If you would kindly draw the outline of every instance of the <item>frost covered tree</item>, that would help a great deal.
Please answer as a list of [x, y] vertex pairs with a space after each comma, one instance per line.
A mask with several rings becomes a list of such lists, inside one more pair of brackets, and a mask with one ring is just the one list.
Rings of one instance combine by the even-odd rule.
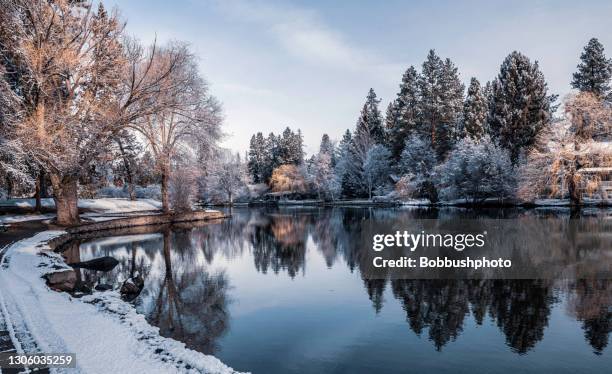
[[340, 184], [341, 177], [335, 173], [336, 161], [336, 154], [335, 146], [327, 134], [323, 134], [318, 153], [312, 157], [310, 168], [310, 179], [318, 195], [319, 199], [323, 198], [333, 200], [337, 198], [340, 192], [341, 182]]
[[241, 160], [239, 154], [234, 155], [230, 154], [221, 155], [220, 160], [216, 161], [210, 176], [210, 185], [212, 189], [222, 192], [227, 202], [231, 205], [233, 205], [235, 197], [239, 195], [240, 192], [245, 190], [248, 183], [247, 170], [246, 166]]
[[311, 180], [319, 199], [323, 199], [335, 200], [339, 194], [341, 185], [338, 177], [334, 172], [334, 168], [332, 164], [332, 157], [330, 153], [326, 152], [320, 152], [315, 156], [313, 156], [313, 161], [311, 167]]
[[430, 50], [426, 60], [423, 64], [419, 82], [419, 86], [421, 98], [419, 108], [420, 118], [419, 125], [422, 135], [428, 135], [440, 161], [452, 147], [463, 108], [463, 95], [464, 87], [460, 80], [457, 69], [449, 59], [443, 60], [436, 54], [434, 50]]
[[514, 196], [516, 185], [515, 172], [507, 151], [494, 143], [490, 137], [486, 136], [478, 140], [467, 137], [458, 142], [446, 161], [439, 169], [440, 178], [439, 183], [440, 196], [444, 199], [449, 200], [462, 198], [472, 202], [481, 202], [488, 198], [496, 198], [500, 199]]
[[319, 150], [319, 154], [326, 154], [330, 156], [331, 164], [332, 167], [334, 167], [336, 163], [336, 151], [334, 142], [332, 142], [328, 134], [323, 134], [320, 145]]
[[406, 139], [416, 131], [418, 118], [418, 106], [420, 98], [419, 89], [419, 78], [418, 73], [414, 67], [410, 66], [403, 75], [399, 91], [394, 101], [389, 104], [386, 115], [385, 121], [391, 153], [395, 161], [399, 160], [401, 152], [403, 150]]
[[548, 90], [544, 77], [540, 70], [537, 62], [533, 63], [524, 55], [515, 51], [506, 57], [501, 66], [500, 73], [492, 84], [492, 99], [490, 105], [490, 112], [489, 123], [491, 134], [500, 145], [509, 151], [513, 163], [517, 162], [521, 153], [533, 145], [538, 134], [551, 120], [552, 115], [551, 104], [557, 97], [547, 96]]
[[172, 164], [174, 159], [193, 157], [200, 148], [213, 148], [222, 135], [220, 127], [222, 121], [219, 104], [214, 97], [210, 95], [207, 84], [201, 76], [194, 56], [183, 43], [173, 42], [158, 51], [153, 62], [153, 69], [159, 67], [165, 70], [166, 64], [173, 64], [174, 66], [169, 77], [168, 84], [181, 90], [171, 90], [159, 92], [156, 99], [161, 100], [165, 103], [162, 110], [142, 116], [139, 120], [130, 123], [129, 127], [138, 132], [144, 137], [156, 163], [157, 168], [161, 176], [162, 207], [165, 213], [171, 210], [169, 196], [169, 183], [172, 172]]
[[528, 155], [526, 162], [520, 169], [520, 181], [519, 196], [527, 200], [542, 197], [564, 198], [568, 196], [573, 204], [578, 205], [582, 202], [582, 191], [593, 192], [597, 185], [598, 180], [584, 181], [580, 169], [588, 167], [612, 167], [612, 150], [608, 142], [598, 140], [604, 139], [612, 133], [612, 110], [608, 104], [604, 103], [600, 97], [590, 92], [584, 92], [567, 99], [564, 106], [565, 110], [563, 117], [551, 125], [539, 135], [536, 144]]
[[352, 133], [347, 129], [343, 136], [343, 137], [338, 146], [337, 153], [337, 162], [333, 172], [338, 179], [340, 186], [342, 195], [350, 197], [355, 196], [358, 184], [355, 178], [357, 178], [357, 173], [352, 150]]
[[437, 201], [437, 195], [434, 183], [434, 178], [435, 168], [437, 164], [437, 156], [428, 139], [416, 134], [406, 140], [404, 148], [402, 152], [398, 166], [399, 173], [402, 177], [402, 181], [403, 189], [410, 189], [412, 197], [422, 197], [430, 199], [433, 202]]
[[91, 163], [107, 150], [115, 134], [144, 114], [154, 112], [162, 103], [157, 98], [159, 91], [169, 96], [177, 89], [166, 82], [169, 74], [174, 68], [173, 63], [162, 66], [146, 63], [157, 53], [154, 47], [147, 54], [133, 41], [127, 39], [122, 43], [122, 25], [115, 14], [108, 14], [100, 3], [97, 11], [93, 11], [83, 2], [60, 0], [56, 1], [0, 0], [0, 43], [3, 57], [0, 62], [7, 71], [3, 76], [17, 97], [16, 110], [19, 114], [12, 127], [12, 138], [18, 140], [31, 157], [49, 176], [57, 209], [57, 222], [62, 225], [71, 225], [79, 222], [77, 203], [78, 180], [88, 169]]
[[136, 179], [135, 175], [138, 161], [138, 156], [142, 150], [142, 146], [136, 137], [132, 132], [125, 130], [121, 130], [114, 138], [115, 146], [112, 153], [114, 159], [119, 161], [115, 168], [115, 173], [122, 178], [127, 186], [128, 193], [130, 200], [136, 200], [135, 189]]
[[[13, 185], [19, 185], [29, 187], [34, 186], [34, 179], [30, 172], [29, 157], [27, 152], [19, 141], [14, 138], [14, 125], [16, 124], [20, 114], [16, 109], [18, 105], [19, 99], [6, 80], [0, 79], [0, 187], [6, 180], [7, 190], [11, 190]], [[6, 73], [4, 67], [0, 64], [0, 76], [5, 76]], [[10, 197], [10, 191], [7, 191], [6, 198]]]
[[371, 200], [373, 192], [383, 188], [387, 184], [387, 180], [389, 177], [390, 171], [391, 153], [386, 147], [380, 144], [376, 144], [368, 150], [363, 166], [363, 174], [367, 189], [368, 197]]
[[304, 161], [303, 138], [300, 128], [295, 132], [288, 127], [283, 131], [282, 136], [279, 136], [278, 152], [280, 160], [279, 161], [280, 165], [285, 164], [302, 165]]
[[248, 169], [254, 183], [265, 183], [266, 179], [266, 170], [268, 166], [265, 164], [268, 162], [267, 157], [266, 141], [261, 132], [259, 132], [252, 136], [250, 142], [248, 154]]
[[474, 139], [480, 139], [484, 134], [488, 111], [488, 103], [478, 80], [473, 77], [470, 82], [463, 108], [463, 137], [468, 136]]
[[368, 145], [376, 143], [381, 144], [385, 141], [385, 131], [381, 114], [378, 106], [380, 102], [372, 88], [370, 88], [358, 120], [354, 134], [354, 138], [364, 137], [363, 142], [369, 144]]
[[371, 88], [362, 109], [356, 125], [356, 128], [352, 136], [348, 155], [347, 153], [346, 162], [345, 175], [351, 184], [352, 192], [357, 196], [363, 196], [368, 195], [368, 188], [364, 178], [364, 164], [369, 150], [375, 145], [385, 143], [385, 132], [382, 123], [382, 119], [378, 107], [379, 101]]
[[0, 1], [0, 44], [3, 50], [2, 63], [7, 71], [3, 76], [18, 97], [17, 110], [20, 114], [14, 127], [14, 136], [50, 174], [58, 214], [58, 224], [72, 224], [78, 222], [77, 197], [77, 179], [113, 133], [117, 121], [109, 118], [109, 113], [120, 108], [116, 95], [119, 88], [124, 59], [119, 41], [121, 27], [116, 17], [108, 15], [101, 5], [96, 13], [88, 10], [80, 3], [64, 1], [7, 1]]
[[590, 92], [602, 98], [610, 97], [610, 80], [612, 76], [612, 60], [607, 58], [604, 53], [604, 48], [597, 38], [592, 38], [585, 47], [580, 57], [581, 62], [577, 67], [578, 71], [573, 74], [572, 87], [584, 92]]

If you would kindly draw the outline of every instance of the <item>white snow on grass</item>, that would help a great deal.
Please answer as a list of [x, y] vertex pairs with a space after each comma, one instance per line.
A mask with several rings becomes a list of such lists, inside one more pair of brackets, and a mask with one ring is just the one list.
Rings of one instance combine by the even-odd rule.
[[134, 200], [115, 198], [103, 198], [101, 199], [80, 199], [78, 204], [80, 208], [85, 208], [100, 213], [126, 213], [142, 211], [149, 211], [161, 209], [161, 202], [153, 199], [142, 199]]
[[[90, 212], [82, 214], [81, 216], [90, 220], [98, 222], [114, 219], [119, 217], [107, 216], [99, 216], [99, 214], [124, 214], [153, 211], [159, 211], [161, 208], [161, 202], [153, 199], [143, 199], [133, 200], [118, 198], [102, 198], [98, 199], [79, 199], [78, 206], [81, 208], [90, 210]], [[0, 215], [0, 225], [6, 225], [12, 223], [50, 219], [54, 218], [56, 214], [24, 214], [18, 215], [13, 214], [9, 215]], [[35, 199], [11, 199], [9, 200], [0, 200], [0, 207], [35, 208]], [[54, 208], [54, 203], [53, 199], [49, 198], [41, 201], [43, 207]]]
[[[99, 199], [79, 199], [78, 204], [79, 208], [88, 209], [100, 213], [125, 213], [143, 211], [157, 210], [161, 209], [161, 202], [153, 199], [142, 199], [132, 200], [121, 198], [101, 198]], [[8, 200], [0, 200], [0, 207], [10, 207], [35, 208], [35, 199], [10, 199]], [[52, 208], [55, 206], [53, 199], [49, 198], [41, 199], [41, 203], [43, 207]]]
[[131, 305], [121, 300], [117, 292], [96, 292], [78, 300], [65, 293], [51, 291], [41, 277], [46, 273], [68, 269], [60, 255], [49, 251], [47, 241], [64, 233], [61, 231], [46, 231], [13, 244], [7, 248], [0, 267], [0, 308], [17, 337], [31, 336], [32, 343], [20, 345], [19, 349], [24, 352], [63, 352], [76, 354], [77, 373], [232, 373], [236, 372], [216, 358], [189, 349], [181, 342], [160, 336], [158, 328], [149, 325], [143, 316], [137, 313]]
[[534, 205], [541, 206], [568, 206], [571, 204], [570, 203], [569, 199], [537, 199], [534, 201]]
[[54, 218], [56, 214], [28, 214], [24, 215], [0, 215], [0, 224], [6, 224], [22, 222], [29, 221], [35, 221], [49, 219]]
[[411, 206], [426, 206], [431, 205], [431, 203], [429, 199], [409, 199], [407, 200], [402, 200], [401, 203], [402, 205]]

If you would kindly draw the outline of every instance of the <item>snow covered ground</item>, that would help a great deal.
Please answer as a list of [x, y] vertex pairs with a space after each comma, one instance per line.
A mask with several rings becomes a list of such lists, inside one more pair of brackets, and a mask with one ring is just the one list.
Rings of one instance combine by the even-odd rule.
[[[99, 216], [102, 214], [124, 214], [148, 211], [157, 211], [161, 209], [161, 202], [153, 199], [140, 199], [132, 201], [128, 199], [116, 198], [102, 198], [98, 199], [79, 199], [78, 206], [83, 209], [91, 211], [80, 215], [83, 217], [95, 221], [102, 221], [112, 219], [117, 217], [109, 217]], [[54, 218], [56, 214], [12, 214], [10, 215], [0, 215], [0, 225], [6, 225], [12, 223], [41, 220], [48, 220]], [[10, 199], [8, 200], [0, 200], [0, 207], [35, 208], [35, 199]], [[43, 207], [54, 208], [54, 203], [53, 199], [42, 199]]]
[[[101, 198], [97, 199], [79, 199], [78, 204], [79, 208], [87, 209], [99, 213], [122, 213], [138, 211], [155, 210], [161, 209], [161, 202], [153, 199], [140, 199], [132, 201], [128, 199], [118, 198]], [[0, 200], [0, 207], [6, 206], [10, 207], [35, 208], [35, 199], [10, 199], [8, 200]], [[53, 208], [55, 205], [52, 198], [46, 198], [41, 201], [43, 207]]]
[[117, 292], [99, 292], [77, 299], [65, 293], [51, 291], [41, 277], [45, 273], [62, 270], [67, 268], [60, 255], [48, 251], [47, 241], [62, 234], [62, 231], [46, 231], [13, 244], [6, 249], [0, 267], [0, 311], [5, 317], [10, 335], [19, 352], [76, 353], [77, 370], [72, 369], [68, 372], [91, 373], [234, 373], [233, 370], [214, 357], [187, 349], [183, 343], [160, 336], [157, 328], [148, 324], [142, 315], [137, 314], [131, 305], [121, 300]]
[[29, 221], [34, 221], [50, 219], [54, 218], [56, 214], [27, 214], [23, 215], [0, 215], [0, 224], [6, 224], [22, 222]]

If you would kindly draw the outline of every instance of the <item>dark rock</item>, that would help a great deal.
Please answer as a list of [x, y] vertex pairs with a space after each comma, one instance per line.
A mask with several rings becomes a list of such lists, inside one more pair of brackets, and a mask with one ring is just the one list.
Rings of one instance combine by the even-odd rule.
[[69, 264], [72, 268], [82, 268], [86, 269], [106, 272], [111, 270], [120, 263], [114, 258], [109, 256], [105, 256], [87, 261]]
[[74, 290], [77, 279], [75, 271], [71, 269], [44, 274], [44, 278], [47, 280], [47, 285], [52, 289], [58, 291], [62, 291], [71, 292]]
[[120, 289], [120, 293], [123, 299], [129, 301], [134, 300], [140, 293], [144, 287], [144, 279], [139, 275], [135, 276], [127, 279], [122, 285]]
[[94, 289], [97, 291], [108, 291], [113, 289], [113, 286], [109, 284], [99, 284], [94, 287]]
[[92, 293], [91, 286], [88, 284], [82, 281], [77, 280], [74, 287], [73, 292], [76, 293], [86, 294], [90, 294]]

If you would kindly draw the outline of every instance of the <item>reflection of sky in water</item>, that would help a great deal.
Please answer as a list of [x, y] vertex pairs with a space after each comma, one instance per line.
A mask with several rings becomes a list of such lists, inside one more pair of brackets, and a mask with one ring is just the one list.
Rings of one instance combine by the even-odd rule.
[[[189, 285], [178, 297], [181, 302], [194, 304], [183, 309], [184, 323], [188, 324], [184, 340], [195, 348], [215, 355], [234, 368], [259, 373], [423, 373], [471, 373], [485, 370], [492, 373], [529, 372], [607, 372], [612, 365], [612, 350], [607, 345], [612, 324], [612, 285], [605, 282], [568, 285], [565, 281], [550, 281], [541, 287], [526, 281], [487, 283], [448, 281], [419, 281], [367, 282], [362, 279], [358, 260], [348, 244], [354, 242], [356, 233], [350, 228], [365, 217], [347, 217], [339, 213], [291, 212], [289, 218], [277, 212], [270, 214], [251, 210], [234, 212], [234, 218], [221, 224], [167, 234], [173, 282]], [[160, 299], [155, 297], [167, 276], [163, 234], [105, 239], [81, 245], [81, 260], [109, 254], [126, 264], [117, 271], [116, 279], [124, 279], [132, 260], [131, 246], [136, 249], [136, 260], [147, 268], [144, 292], [138, 310], [147, 314]], [[217, 302], [198, 310], [193, 307], [202, 293], [200, 277], [209, 280], [224, 272], [230, 287], [220, 286], [213, 294]], [[481, 324], [476, 323], [475, 308], [482, 299], [487, 309]], [[165, 326], [161, 331], [182, 341], [180, 333]], [[212, 336], [202, 341], [197, 338], [207, 334]], [[266, 274], [261, 270], [268, 263]]]

